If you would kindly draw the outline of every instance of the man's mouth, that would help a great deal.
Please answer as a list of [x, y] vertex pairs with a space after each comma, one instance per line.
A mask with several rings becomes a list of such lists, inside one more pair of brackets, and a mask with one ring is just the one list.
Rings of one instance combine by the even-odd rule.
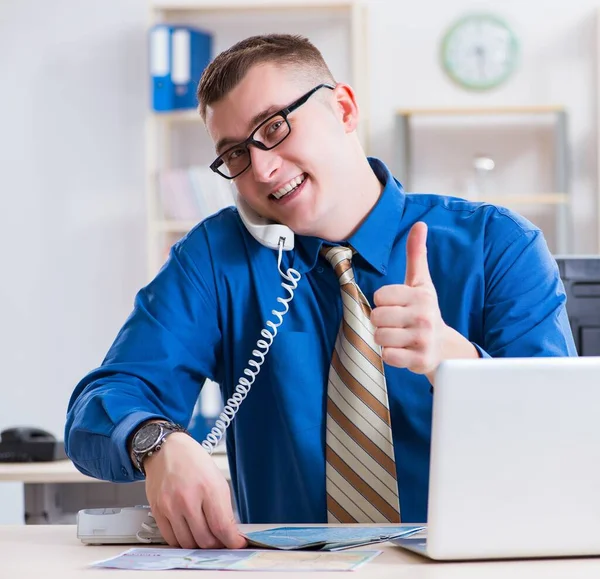
[[274, 193], [270, 194], [270, 198], [278, 201], [282, 199], [291, 195], [297, 191], [304, 182], [307, 176], [304, 172], [303, 174], [293, 179]]

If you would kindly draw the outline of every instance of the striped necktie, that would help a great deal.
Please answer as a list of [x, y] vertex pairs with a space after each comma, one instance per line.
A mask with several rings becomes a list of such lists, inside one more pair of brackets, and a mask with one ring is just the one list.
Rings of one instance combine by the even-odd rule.
[[351, 262], [353, 250], [339, 246], [324, 246], [320, 252], [333, 266], [340, 283], [343, 305], [343, 317], [333, 353], [328, 382], [326, 448], [326, 482], [328, 523], [400, 523], [400, 513], [395, 461], [386, 383], [380, 346], [374, 342], [374, 329], [370, 321], [371, 308], [355, 281]]

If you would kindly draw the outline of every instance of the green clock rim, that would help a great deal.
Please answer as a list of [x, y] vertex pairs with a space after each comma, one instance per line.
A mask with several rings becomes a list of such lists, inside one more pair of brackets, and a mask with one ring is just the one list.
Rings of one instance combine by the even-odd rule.
[[[444, 35], [440, 49], [440, 55], [444, 70], [451, 80], [463, 88], [485, 91], [500, 85], [515, 71], [520, 52], [519, 42], [512, 29], [505, 20], [491, 13], [481, 12], [467, 14], [455, 21]], [[484, 19], [500, 25], [508, 31], [510, 36], [510, 43], [515, 59], [512, 65], [504, 74], [493, 81], [485, 83], [476, 83], [465, 81], [461, 79], [452, 73], [450, 66], [446, 57], [446, 52], [449, 40], [456, 30], [472, 19]]]

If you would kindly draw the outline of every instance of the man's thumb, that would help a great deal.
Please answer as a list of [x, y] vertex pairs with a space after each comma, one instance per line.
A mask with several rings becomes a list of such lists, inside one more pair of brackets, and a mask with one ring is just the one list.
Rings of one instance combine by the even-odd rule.
[[427, 250], [426, 246], [427, 232], [427, 225], [423, 222], [417, 222], [412, 227], [408, 235], [406, 249], [406, 267], [405, 284], [412, 287], [423, 285], [427, 283], [431, 283], [431, 279], [427, 259]]

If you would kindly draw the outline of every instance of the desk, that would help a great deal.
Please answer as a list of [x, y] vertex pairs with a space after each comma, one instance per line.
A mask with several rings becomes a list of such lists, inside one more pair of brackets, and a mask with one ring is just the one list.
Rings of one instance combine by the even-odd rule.
[[[0, 482], [22, 482], [24, 486], [24, 521], [29, 524], [62, 523], [74, 523], [77, 511], [83, 508], [132, 506], [147, 503], [144, 481], [126, 484], [116, 484], [89, 477], [79, 472], [69, 459], [51, 462], [25, 463], [0, 463]], [[220, 470], [228, 481], [230, 476], [226, 455], [214, 453], [213, 457]], [[81, 483], [93, 483], [92, 485]]]
[[[375, 577], [379, 579], [596, 579], [600, 576], [600, 558], [560, 559], [489, 562], [436, 563], [402, 550], [390, 543], [363, 548], [380, 549], [384, 552], [355, 572], [298, 573], [268, 572], [268, 579], [316, 579], [352, 577]], [[86, 546], [77, 541], [75, 525], [49, 526], [45, 525], [23, 526], [0, 526], [0, 565], [2, 577], [24, 579], [76, 579], [94, 577], [112, 579], [137, 577], [136, 572], [128, 571], [85, 568], [92, 562], [114, 556], [128, 549], [127, 545], [97, 546]], [[240, 571], [216, 571], [204, 570], [196, 574], [192, 571], [174, 570], [170, 571], [154, 571], [145, 575], [155, 579], [179, 579], [191, 575], [209, 579], [222, 579], [227, 575], [240, 579]], [[265, 525], [241, 526], [245, 531], [268, 527]], [[247, 577], [255, 579], [259, 576], [251, 572]]]

